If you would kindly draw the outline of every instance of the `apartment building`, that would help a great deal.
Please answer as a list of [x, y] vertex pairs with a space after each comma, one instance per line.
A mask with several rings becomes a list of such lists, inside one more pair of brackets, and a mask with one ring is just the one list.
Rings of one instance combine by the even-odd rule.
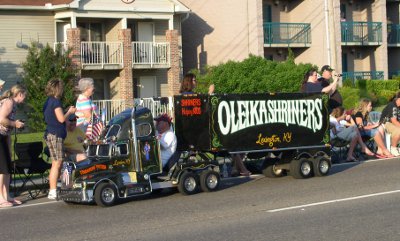
[[307, 62], [320, 66], [327, 64], [333, 66], [338, 73], [343, 73], [344, 78], [355, 79], [387, 79], [393, 75], [399, 74], [400, 67], [399, 0], [218, 0], [180, 0], [193, 11], [190, 16], [182, 25], [184, 42], [183, 48], [184, 72], [194, 68], [201, 68], [207, 65], [213, 65], [230, 60], [241, 60], [252, 54], [279, 61], [286, 59], [289, 47], [293, 52], [297, 63]]
[[92, 77], [95, 81], [96, 92], [94, 96], [94, 100], [126, 100], [131, 101], [135, 97], [167, 96], [177, 93], [182, 72], [182, 54], [181, 22], [190, 10], [177, 0], [17, 0], [0, 0], [0, 78], [7, 80], [6, 89], [21, 79], [21, 63], [25, 61], [27, 50], [32, 41], [37, 41], [43, 46], [47, 44], [51, 46], [61, 45], [72, 50], [71, 56], [82, 77]]

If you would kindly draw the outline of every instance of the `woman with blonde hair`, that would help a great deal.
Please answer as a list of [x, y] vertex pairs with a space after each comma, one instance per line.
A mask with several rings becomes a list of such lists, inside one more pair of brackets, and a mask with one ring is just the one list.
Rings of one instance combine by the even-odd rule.
[[10, 135], [13, 128], [20, 128], [24, 127], [24, 123], [19, 120], [15, 120], [16, 109], [16, 105], [23, 102], [26, 96], [26, 90], [23, 86], [19, 85], [14, 85], [11, 89], [6, 91], [0, 98], [0, 166], [0, 208], [5, 207], [10, 207], [14, 205], [20, 205], [21, 201], [11, 198], [9, 194], [9, 190], [11, 167], [11, 140]]
[[61, 99], [63, 94], [64, 86], [62, 80], [55, 79], [49, 81], [47, 85], [45, 90], [48, 97], [44, 105], [43, 110], [44, 118], [47, 126], [45, 131], [44, 138], [49, 149], [50, 155], [51, 160], [52, 158], [52, 165], [50, 170], [49, 179], [49, 184], [50, 188], [48, 196], [49, 199], [56, 199], [57, 195], [56, 190], [57, 180], [59, 176], [63, 159], [65, 154], [64, 153], [63, 143], [65, 138], [67, 134], [66, 129], [65, 122], [68, 117], [76, 111], [76, 108], [72, 106], [69, 107], [67, 112], [64, 115]]
[[354, 119], [357, 126], [360, 132], [361, 136], [373, 137], [374, 140], [378, 148], [377, 152], [377, 156], [381, 158], [389, 158], [394, 157], [386, 147], [384, 141], [384, 129], [381, 123], [371, 123], [369, 115], [372, 109], [372, 103], [370, 99], [364, 98], [360, 102], [358, 107], [354, 111]]
[[368, 148], [362, 140], [361, 136], [358, 130], [356, 124], [355, 126], [353, 121], [351, 126], [346, 127], [341, 124], [341, 121], [346, 120], [347, 116], [346, 115], [343, 107], [337, 107], [332, 110], [330, 117], [331, 132], [330, 136], [332, 139], [336, 137], [346, 141], [350, 142], [349, 149], [347, 155], [346, 162], [351, 162], [356, 160], [353, 155], [354, 149], [358, 143], [361, 147], [362, 152], [370, 156], [375, 156], [373, 152], [368, 149]]

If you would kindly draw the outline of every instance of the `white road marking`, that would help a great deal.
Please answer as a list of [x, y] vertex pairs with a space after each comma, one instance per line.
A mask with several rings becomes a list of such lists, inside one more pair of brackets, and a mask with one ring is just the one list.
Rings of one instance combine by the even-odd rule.
[[302, 209], [308, 207], [323, 205], [340, 202], [350, 201], [360, 199], [377, 196], [386, 195], [397, 193], [400, 193], [400, 190], [394, 190], [392, 191], [391, 191], [376, 193], [364, 195], [356, 196], [347, 198], [331, 200], [327, 201], [313, 203], [295, 206], [288, 207], [276, 209], [267, 210], [266, 212], [270, 212], [271, 213], [284, 211], [296, 209]]

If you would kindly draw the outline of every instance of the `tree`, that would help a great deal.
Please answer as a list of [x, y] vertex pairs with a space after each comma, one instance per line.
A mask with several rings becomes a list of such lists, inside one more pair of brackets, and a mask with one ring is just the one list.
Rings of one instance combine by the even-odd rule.
[[47, 98], [45, 91], [45, 88], [49, 80], [54, 79], [61, 79], [64, 83], [64, 94], [62, 102], [66, 106], [73, 105], [74, 102], [73, 83], [77, 71], [73, 67], [71, 58], [68, 57], [70, 51], [64, 51], [61, 45], [58, 45], [55, 51], [47, 44], [45, 47], [41, 48], [37, 42], [32, 42], [32, 43], [28, 50], [28, 54], [26, 60], [22, 65], [23, 69], [23, 83], [26, 87], [28, 92], [26, 103], [28, 107], [26, 113], [28, 117], [27, 124], [31, 131], [43, 131], [45, 127], [43, 112], [43, 106]]

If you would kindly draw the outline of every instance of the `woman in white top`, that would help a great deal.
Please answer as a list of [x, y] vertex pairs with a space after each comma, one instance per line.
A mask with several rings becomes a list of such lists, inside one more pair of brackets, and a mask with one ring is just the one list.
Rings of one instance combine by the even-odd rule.
[[[362, 152], [369, 156], [375, 157], [375, 154], [369, 150], [362, 140], [360, 133], [352, 118], [348, 118], [344, 111], [344, 107], [338, 107], [334, 109], [333, 108], [330, 118], [331, 131], [330, 135], [331, 139], [338, 138], [349, 142], [349, 150], [347, 154], [346, 162], [358, 161], [353, 156], [354, 149], [358, 143], [361, 147]], [[348, 128], [340, 122], [349, 120]]]

